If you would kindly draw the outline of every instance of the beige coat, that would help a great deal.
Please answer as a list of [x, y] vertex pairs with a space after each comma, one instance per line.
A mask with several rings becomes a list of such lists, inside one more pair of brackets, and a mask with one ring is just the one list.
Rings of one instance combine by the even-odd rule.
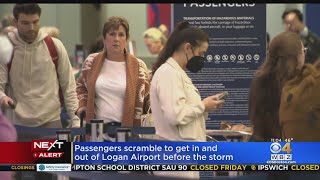
[[[10, 81], [8, 81], [8, 72], [6, 64], [0, 64], [0, 98], [6, 95], [5, 90], [6, 83], [8, 82], [11, 88], [12, 92], [10, 96], [14, 101], [16, 105], [15, 112], [17, 116], [15, 124], [24, 126], [37, 127], [46, 123], [60, 120], [60, 104], [58, 92], [60, 81], [61, 88], [63, 92], [66, 107], [69, 115], [73, 121], [73, 126], [80, 126], [79, 118], [74, 114], [77, 108], [78, 102], [76, 94], [76, 86], [74, 76], [72, 72], [72, 68], [66, 50], [60, 40], [52, 38], [56, 48], [59, 58], [57, 71], [50, 55], [47, 46], [43, 40], [47, 35], [40, 31], [36, 39], [33, 43], [29, 44], [23, 41], [19, 36], [17, 31], [9, 33], [9, 37], [13, 43], [15, 47], [10, 73]], [[57, 73], [59, 74], [59, 80], [58, 82]]]
[[[153, 77], [151, 84], [150, 95], [152, 114], [156, 130], [156, 134], [164, 139], [172, 141], [198, 141], [202, 142], [206, 141], [206, 130], [205, 121], [208, 114], [204, 112], [205, 108], [201, 100], [199, 92], [185, 72], [173, 58], [169, 58], [156, 72]], [[157, 172], [157, 171], [153, 173], [158, 176], [164, 176], [177, 177], [185, 179], [199, 179], [199, 171], [167, 171]]]
[[153, 77], [151, 84], [150, 97], [152, 113], [156, 130], [156, 134], [165, 139], [172, 141], [206, 141], [206, 136], [205, 132], [206, 128], [205, 123], [207, 113], [204, 112], [205, 108], [202, 102], [198, 89], [193, 84], [191, 80], [184, 71], [173, 58], [169, 58], [156, 72]]

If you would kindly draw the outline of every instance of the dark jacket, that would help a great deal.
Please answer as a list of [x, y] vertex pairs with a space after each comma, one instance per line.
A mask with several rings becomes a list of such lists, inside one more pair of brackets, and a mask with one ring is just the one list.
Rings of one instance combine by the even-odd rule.
[[320, 55], [320, 38], [314, 33], [309, 30], [308, 31], [308, 35], [306, 37], [302, 36], [301, 35], [301, 39], [305, 47], [308, 48], [306, 56], [305, 63], [309, 63], [313, 64], [315, 61], [319, 59]]

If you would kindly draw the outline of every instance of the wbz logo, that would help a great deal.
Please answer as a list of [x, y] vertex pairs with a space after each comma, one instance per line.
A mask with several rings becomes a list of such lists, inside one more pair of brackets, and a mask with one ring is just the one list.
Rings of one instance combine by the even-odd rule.
[[292, 154], [271, 154], [271, 160], [292, 160]]
[[32, 143], [32, 151], [50, 151], [52, 149], [57, 150], [62, 149], [62, 146], [64, 142], [56, 140], [33, 140]]
[[[292, 160], [292, 154], [290, 154], [292, 150], [291, 151], [290, 143], [286, 143], [282, 148], [281, 144], [277, 143], [272, 143], [270, 146], [270, 151], [275, 154], [271, 154], [271, 160]], [[285, 152], [287, 154], [277, 154], [281, 152]]]

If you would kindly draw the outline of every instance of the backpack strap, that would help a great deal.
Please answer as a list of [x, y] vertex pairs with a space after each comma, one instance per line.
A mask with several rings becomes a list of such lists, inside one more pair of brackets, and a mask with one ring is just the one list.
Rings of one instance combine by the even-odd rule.
[[[57, 51], [53, 41], [51, 37], [50, 36], [46, 36], [44, 39], [45, 42], [49, 51], [50, 55], [55, 66], [57, 76], [58, 80], [59, 81], [58, 68], [58, 60], [59, 60]], [[59, 84], [59, 97], [61, 106], [64, 106], [64, 100], [63, 93], [61, 87], [59, 82]]]
[[45, 42], [49, 51], [51, 57], [53, 62], [55, 64], [56, 70], [58, 66], [58, 54], [56, 48], [52, 39], [50, 36], [46, 36], [44, 39]]
[[[7, 64], [8, 72], [8, 76], [9, 78], [10, 69], [11, 71], [11, 66], [14, 55], [14, 48], [13, 49], [13, 50], [11, 54], [11, 58], [9, 62]], [[9, 41], [10, 41], [13, 46], [14, 47], [15, 46], [13, 42], [12, 41], [8, 35], [7, 37]]]

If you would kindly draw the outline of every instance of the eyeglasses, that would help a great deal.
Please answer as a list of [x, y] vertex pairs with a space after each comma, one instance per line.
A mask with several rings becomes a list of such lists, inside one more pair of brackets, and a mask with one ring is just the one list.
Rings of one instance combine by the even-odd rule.
[[305, 55], [307, 53], [307, 49], [309, 48], [304, 48], [302, 49], [304, 53]]

